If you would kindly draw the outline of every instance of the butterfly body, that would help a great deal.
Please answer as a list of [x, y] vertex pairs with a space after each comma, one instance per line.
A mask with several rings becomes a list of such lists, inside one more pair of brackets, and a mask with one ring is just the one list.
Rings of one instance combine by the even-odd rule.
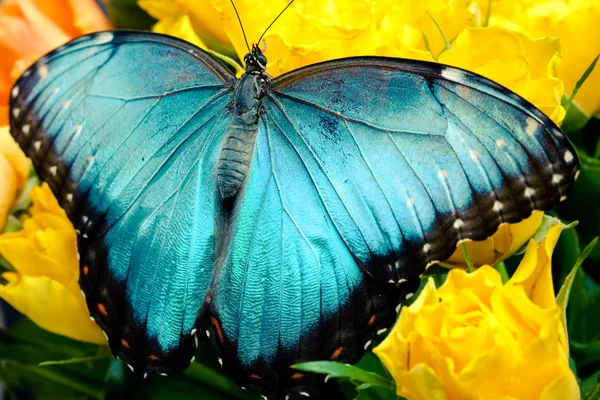
[[221, 196], [225, 199], [235, 196], [239, 191], [244, 182], [249, 171], [260, 118], [263, 87], [267, 79], [263, 69], [242, 75], [236, 84], [232, 102], [232, 117], [225, 134], [226, 139], [220, 155], [218, 170], [218, 180]]
[[552, 121], [519, 96], [480, 76], [439, 64], [379, 57], [356, 57], [315, 64], [271, 79], [265, 72], [266, 59], [255, 46], [246, 59], [246, 73], [239, 79], [211, 55], [179, 39], [149, 33], [118, 31], [83, 36], [41, 58], [16, 82], [11, 100], [11, 133], [33, 162], [37, 172], [49, 185], [79, 233], [80, 284], [92, 317], [107, 335], [113, 354], [128, 364], [138, 377], [183, 371], [193, 359], [197, 339], [206, 338], [213, 344], [222, 367], [238, 384], [271, 398], [320, 395], [323, 378], [291, 369], [290, 364], [313, 360], [358, 361], [373, 339], [390, 327], [396, 317], [396, 305], [417, 290], [424, 268], [451, 255], [461, 240], [481, 240], [495, 232], [500, 224], [520, 222], [535, 210], [547, 210], [565, 198], [580, 168], [574, 148]]

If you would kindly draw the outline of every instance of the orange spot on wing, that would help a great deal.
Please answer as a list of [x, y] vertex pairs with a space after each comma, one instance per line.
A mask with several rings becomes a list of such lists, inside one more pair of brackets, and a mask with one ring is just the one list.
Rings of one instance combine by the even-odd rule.
[[252, 374], [248, 376], [253, 379], [258, 380], [262, 379], [261, 376], [260, 376], [256, 374]]
[[337, 359], [341, 354], [343, 350], [343, 347], [340, 347], [336, 349], [331, 356], [330, 359], [333, 360]]
[[368, 325], [371, 326], [373, 325], [376, 319], [376, 315], [372, 315], [370, 319], [369, 320]]
[[130, 346], [128, 342], [124, 339], [121, 339], [121, 342], [122, 346], [128, 349], [130, 348]]
[[156, 361], [160, 360], [161, 358], [155, 355], [151, 354], [149, 357], [151, 360]]
[[108, 313], [104, 304], [98, 302], [97, 307], [100, 313], [106, 316], [108, 315]]
[[291, 379], [296, 380], [301, 379], [304, 375], [301, 373], [296, 373], [291, 376]]
[[84, 266], [83, 269], [83, 274], [86, 275], [87, 275], [89, 271], [89, 267], [88, 266]]
[[214, 326], [216, 330], [218, 338], [222, 344], [224, 341], [222, 330], [218, 321], [214, 316], [211, 316], [210, 321], [211, 319], [211, 322]]

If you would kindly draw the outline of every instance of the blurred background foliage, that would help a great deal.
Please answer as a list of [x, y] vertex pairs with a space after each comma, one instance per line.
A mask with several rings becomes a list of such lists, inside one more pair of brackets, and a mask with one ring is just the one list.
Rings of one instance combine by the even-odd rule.
[[[207, 342], [200, 341], [195, 361], [182, 375], [167, 377], [151, 376], [145, 381], [136, 380], [123, 363], [113, 358], [108, 347], [82, 343], [43, 330], [24, 317], [20, 316], [4, 302], [5, 319], [11, 323], [7, 330], [0, 330], [0, 379], [5, 387], [4, 398], [67, 399], [139, 398], [152, 399], [165, 398], [188, 399], [261, 399], [241, 389], [221, 373], [213, 350]], [[584, 249], [595, 237], [600, 236], [600, 119], [596, 117], [588, 118], [575, 107], [570, 107], [562, 128], [577, 148], [581, 163], [581, 174], [567, 200], [549, 214], [566, 222], [580, 221], [575, 228], [563, 231], [553, 257], [553, 276], [557, 292]], [[579, 380], [583, 399], [600, 399], [597, 384], [600, 378], [600, 246], [596, 246], [577, 272], [567, 310], [567, 316], [571, 355], [571, 366]], [[97, 1], [109, 15], [115, 28], [149, 29], [156, 21], [138, 6], [136, 0]], [[347, 398], [364, 400], [398, 399], [393, 389], [361, 387], [347, 379], [330, 381], [329, 385], [339, 386]], [[368, 352], [356, 366], [386, 378], [390, 377], [375, 354]], [[505, 261], [504, 266], [510, 275], [516, 268], [522, 256], [516, 255]], [[438, 286], [444, 282], [446, 269], [432, 268]], [[11, 268], [0, 256], [0, 272]], [[373, 348], [381, 341], [381, 337], [373, 343]]]

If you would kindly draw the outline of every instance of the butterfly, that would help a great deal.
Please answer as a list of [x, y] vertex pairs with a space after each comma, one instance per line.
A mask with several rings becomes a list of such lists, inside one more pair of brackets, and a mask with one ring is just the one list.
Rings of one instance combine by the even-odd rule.
[[373, 339], [394, 323], [398, 304], [418, 289], [419, 275], [434, 262], [448, 258], [460, 241], [485, 239], [502, 224], [519, 222], [536, 210], [548, 210], [566, 197], [580, 168], [574, 148], [552, 121], [520, 96], [472, 72], [429, 62], [378, 57], [345, 58], [304, 67], [274, 78], [265, 73], [266, 58], [256, 45], [245, 58], [246, 71], [239, 79], [212, 55], [184, 41], [148, 32], [108, 31], [77, 38], [38, 60], [15, 84], [10, 99], [10, 130], [43, 180], [47, 182], [77, 230], [80, 259], [80, 284], [92, 317], [105, 332], [114, 355], [125, 362], [138, 377], [183, 371], [192, 362], [199, 337], [212, 342], [223, 370], [241, 386], [270, 398], [319, 395], [323, 378], [288, 368], [293, 364], [314, 359], [356, 363]]

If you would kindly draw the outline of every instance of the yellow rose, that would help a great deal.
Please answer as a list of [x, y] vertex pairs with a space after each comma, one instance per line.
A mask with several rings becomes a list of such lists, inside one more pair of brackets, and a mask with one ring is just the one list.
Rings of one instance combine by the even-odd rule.
[[574, 375], [568, 366], [568, 350], [560, 307], [556, 304], [551, 275], [551, 255], [563, 227], [553, 226], [541, 245], [531, 239], [521, 263], [510, 281], [503, 285], [500, 274], [489, 266], [484, 266], [472, 273], [457, 269], [450, 271], [446, 282], [437, 290], [431, 277], [415, 302], [410, 307], [403, 307], [399, 319], [390, 334], [374, 351], [385, 365], [397, 383], [397, 393], [409, 400], [424, 399], [529, 399], [560, 400], [579, 399], [579, 389]]
[[207, 2], [201, 2], [193, 0], [138, 0], [138, 5], [159, 21], [153, 28], [155, 32], [168, 34], [188, 41], [204, 49], [208, 47], [214, 50], [228, 55], [232, 53], [228, 37], [221, 23], [219, 13]]
[[560, 46], [558, 40], [549, 38], [533, 40], [521, 34], [515, 33], [503, 28], [494, 27], [490, 28], [466, 28], [457, 38], [451, 49], [445, 52], [437, 60], [442, 63], [459, 67], [482, 75], [500, 84], [513, 91], [532, 103], [554, 121], [559, 122], [564, 118], [565, 112], [561, 105], [561, 99], [564, 92], [561, 80], [556, 77], [555, 69], [560, 57]]
[[[534, 38], [539, 38], [547, 36], [559, 39], [562, 51], [563, 61], [557, 67], [557, 76], [564, 82], [566, 94], [571, 95], [576, 83], [594, 59], [600, 52], [600, 2], [596, 0], [493, 0], [491, 6], [490, 25], [501, 26], [522, 32]], [[574, 101], [584, 112], [590, 116], [600, 112], [600, 68], [597, 67], [580, 90]], [[487, 7], [487, 0], [480, 0], [481, 7]]]
[[24, 187], [32, 165], [10, 135], [8, 127], [0, 127], [0, 224], [0, 232], [2, 231], [10, 211], [18, 193]]
[[41, 327], [51, 332], [63, 335], [77, 340], [101, 344], [105, 344], [106, 340], [101, 330], [90, 318], [86, 303], [79, 286], [79, 266], [75, 230], [46, 184], [41, 187], [34, 187], [31, 192], [33, 207], [31, 211], [31, 217], [25, 220], [21, 231], [0, 235], [0, 254], [15, 268], [16, 272], [5, 272], [1, 278], [7, 283], [0, 285], [0, 297]]
[[[530, 217], [516, 224], [502, 224], [498, 229], [495, 234], [483, 241], [471, 241], [465, 242], [467, 253], [472, 263], [477, 266], [486, 265], [494, 265], [512, 255], [524, 245], [529, 240], [542, 224], [543, 212], [538, 211], [533, 213]], [[457, 245], [457, 249], [452, 256], [440, 264], [447, 267], [464, 267], [466, 263], [464, 256], [464, 252], [461, 245]]]

